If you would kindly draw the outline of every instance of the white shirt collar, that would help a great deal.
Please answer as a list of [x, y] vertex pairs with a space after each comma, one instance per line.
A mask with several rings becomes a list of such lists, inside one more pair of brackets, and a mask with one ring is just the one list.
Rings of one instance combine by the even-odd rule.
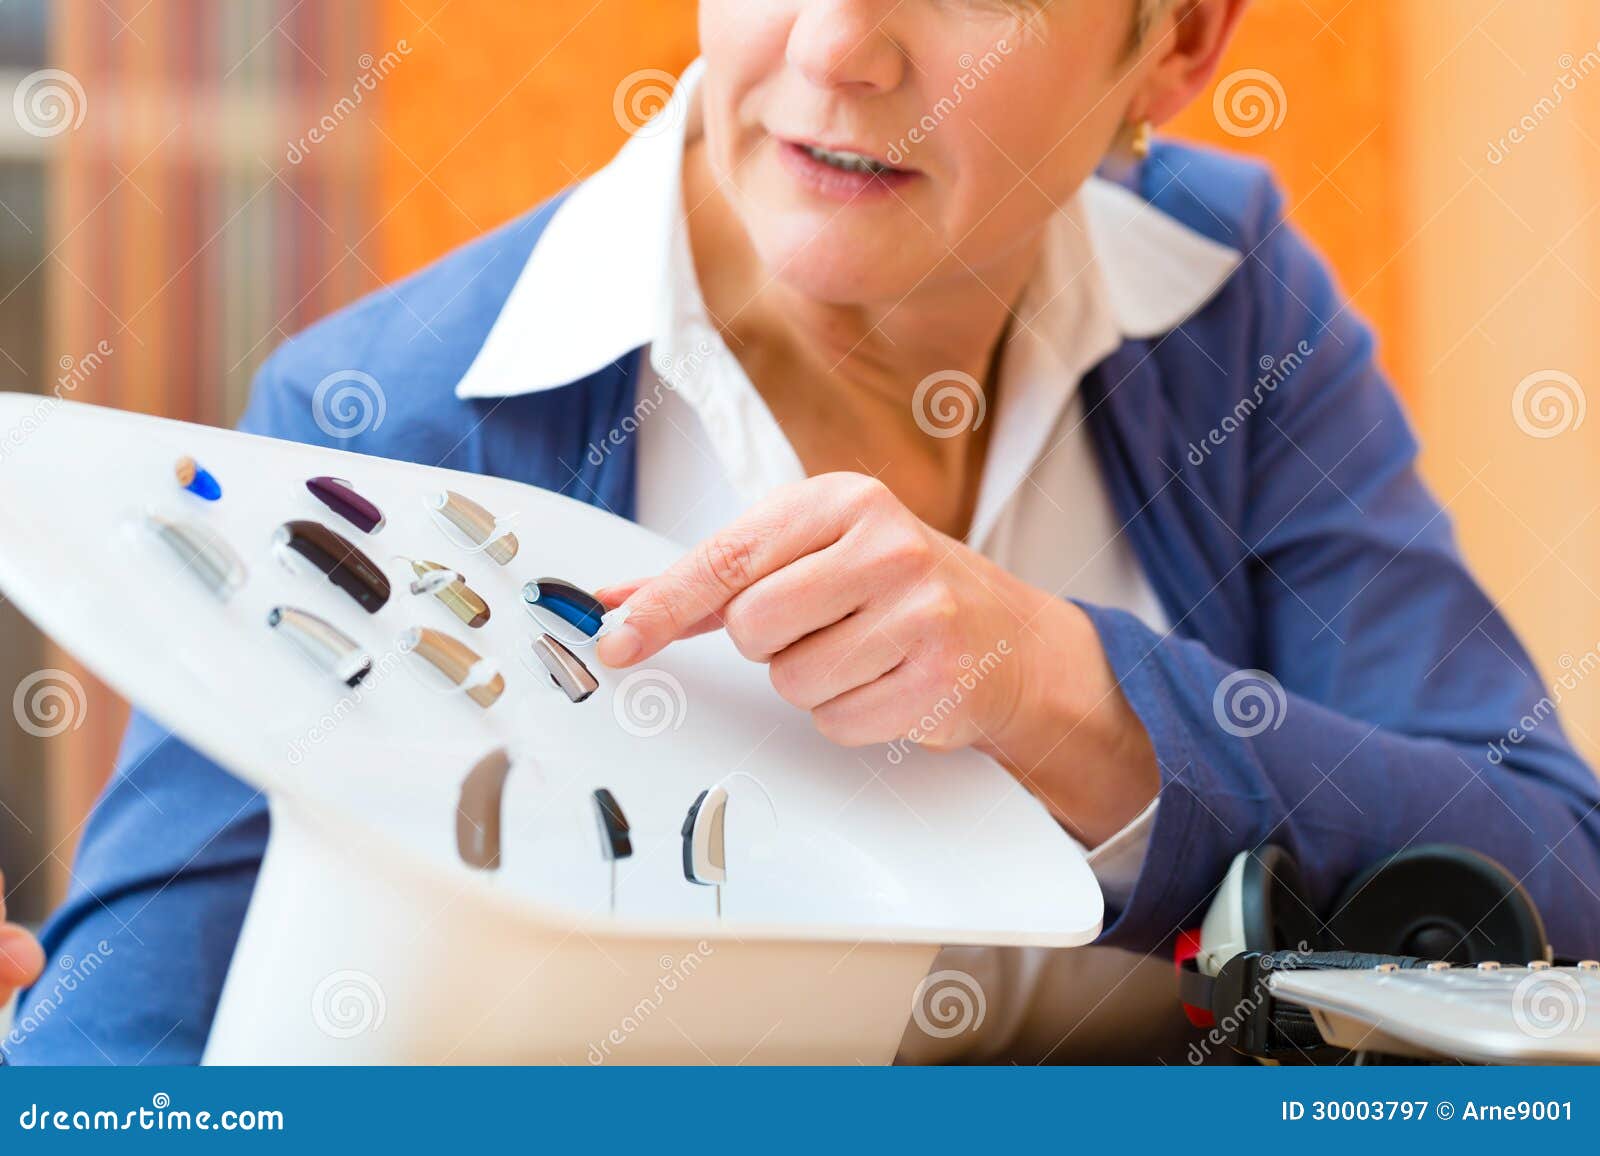
[[[611, 163], [575, 188], [551, 218], [477, 356], [455, 390], [460, 398], [504, 397], [569, 385], [645, 346], [681, 345], [685, 317], [698, 311], [699, 301], [683, 301], [682, 264], [688, 251], [683, 235], [681, 168], [685, 144], [701, 130], [697, 96], [703, 65], [699, 60], [684, 73], [668, 106], [633, 136]], [[1123, 339], [1147, 339], [1166, 335], [1204, 306], [1231, 276], [1243, 256], [1172, 219], [1120, 185], [1093, 176], [1052, 227], [1058, 249], [1083, 250], [1082, 240], [1058, 235], [1081, 230], [1090, 242], [1083, 262], [1053, 262], [1029, 293], [1042, 298], [1041, 315], [1068, 293], [1093, 295], [1090, 312], [1106, 311]]]

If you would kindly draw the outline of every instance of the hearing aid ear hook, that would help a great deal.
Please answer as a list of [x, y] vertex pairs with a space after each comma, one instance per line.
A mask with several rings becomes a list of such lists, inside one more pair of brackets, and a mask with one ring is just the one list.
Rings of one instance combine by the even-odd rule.
[[454, 491], [445, 490], [425, 500], [429, 515], [447, 539], [457, 548], [469, 553], [484, 553], [499, 565], [506, 565], [516, 557], [519, 547], [518, 538], [509, 530], [516, 517], [497, 518], [479, 504]]

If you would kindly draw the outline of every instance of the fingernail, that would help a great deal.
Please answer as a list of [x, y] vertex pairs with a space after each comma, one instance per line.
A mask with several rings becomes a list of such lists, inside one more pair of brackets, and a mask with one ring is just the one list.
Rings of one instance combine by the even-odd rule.
[[597, 657], [606, 665], [614, 668], [626, 666], [632, 663], [642, 650], [643, 640], [637, 629], [624, 624], [599, 639], [596, 650]]

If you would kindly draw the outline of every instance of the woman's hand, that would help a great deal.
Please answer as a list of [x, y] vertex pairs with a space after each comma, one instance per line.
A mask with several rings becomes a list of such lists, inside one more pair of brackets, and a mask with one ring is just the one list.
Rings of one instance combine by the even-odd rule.
[[4, 876], [0, 872], [0, 1007], [4, 1006], [18, 990], [31, 984], [37, 979], [44, 966], [43, 952], [34, 937], [20, 927], [5, 923], [6, 910]]
[[882, 484], [862, 474], [821, 475], [776, 492], [657, 577], [598, 591], [606, 605], [630, 604], [628, 621], [600, 641], [597, 654], [609, 666], [628, 666], [645, 660], [673, 641], [723, 626], [743, 656], [769, 665], [771, 681], [781, 697], [810, 713], [820, 733], [843, 746], [861, 746], [907, 739], [938, 750], [974, 746], [995, 758], [1044, 800], [1090, 846], [1115, 833], [1150, 802], [1158, 786], [1155, 759], [1143, 728], [1116, 686], [1091, 623], [1078, 607], [1020, 581], [968, 547], [926, 526]]

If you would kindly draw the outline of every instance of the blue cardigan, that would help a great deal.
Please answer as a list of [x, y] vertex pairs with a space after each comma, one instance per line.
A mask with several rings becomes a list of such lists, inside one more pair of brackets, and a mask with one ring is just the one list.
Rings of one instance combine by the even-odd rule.
[[[1234, 853], [1271, 840], [1299, 859], [1315, 906], [1324, 911], [1345, 881], [1380, 857], [1412, 844], [1447, 841], [1477, 848], [1509, 867], [1539, 903], [1558, 952], [1600, 956], [1600, 786], [1561, 733], [1527, 653], [1459, 560], [1447, 518], [1414, 473], [1415, 439], [1375, 361], [1372, 335], [1350, 312], [1321, 262], [1283, 221], [1281, 197], [1259, 167], [1181, 146], [1161, 144], [1135, 180], [1153, 206], [1249, 257], [1208, 306], [1171, 335], [1124, 344], [1083, 385], [1093, 440], [1116, 506], [1174, 629], [1163, 637], [1124, 612], [1087, 607], [1161, 762], [1162, 798], [1147, 860], [1126, 908], [1109, 913], [1104, 942], [1149, 950], [1196, 923]], [[269, 830], [262, 798], [139, 715], [130, 724], [117, 770], [85, 830], [69, 897], [43, 933], [51, 959], [102, 957], [96, 974], [66, 993], [48, 975], [20, 1004], [11, 1062], [192, 1062], [200, 1056]], [[552, 203], [495, 231], [393, 287], [368, 297], [286, 343], [262, 368], [242, 427], [253, 432], [518, 479], [630, 515], [634, 506], [633, 438], [594, 465], [583, 450], [632, 411], [636, 356], [565, 388], [496, 400], [459, 401], [452, 390], [472, 361], [554, 208]], [[313, 422], [312, 391], [329, 373], [360, 368], [381, 383], [389, 409], [381, 426], [350, 441], [334, 441]], [[1269, 671], [1284, 690], [1261, 720], [1233, 709], [1237, 670]], [[1264, 357], [1294, 372], [1263, 375]]]

